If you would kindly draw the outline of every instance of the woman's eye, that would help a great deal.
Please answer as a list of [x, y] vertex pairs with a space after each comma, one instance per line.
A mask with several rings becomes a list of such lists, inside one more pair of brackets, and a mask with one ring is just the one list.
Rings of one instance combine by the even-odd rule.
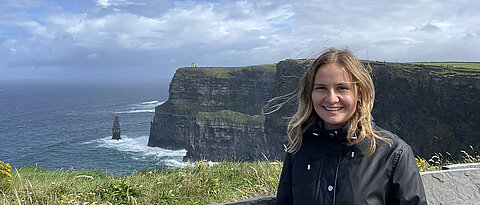
[[350, 89], [347, 87], [342, 87], [344, 86], [336, 88], [341, 91], [345, 91]]
[[325, 90], [327, 88], [323, 87], [315, 87], [315, 90]]

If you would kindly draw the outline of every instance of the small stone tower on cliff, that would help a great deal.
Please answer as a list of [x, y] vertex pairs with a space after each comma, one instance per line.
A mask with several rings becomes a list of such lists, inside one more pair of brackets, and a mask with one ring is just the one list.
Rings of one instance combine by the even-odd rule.
[[115, 119], [113, 123], [112, 134], [112, 139], [120, 140], [121, 138], [121, 130], [119, 121], [119, 117], [117, 116], [115, 116]]

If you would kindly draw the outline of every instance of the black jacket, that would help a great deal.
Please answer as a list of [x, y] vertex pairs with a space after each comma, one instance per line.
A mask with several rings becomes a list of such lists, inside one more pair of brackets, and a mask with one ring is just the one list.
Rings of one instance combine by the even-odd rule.
[[301, 148], [294, 154], [290, 153], [286, 154], [276, 199], [276, 204], [296, 204], [300, 205], [319, 204], [371, 204], [375, 205], [386, 204], [427, 204], [424, 189], [412, 151], [410, 146], [394, 134], [373, 125], [375, 130], [381, 130], [383, 135], [392, 140], [392, 146], [381, 140], [377, 140], [377, 149], [371, 156], [365, 156], [361, 154], [368, 149], [370, 141], [367, 137], [356, 145], [346, 147], [346, 128], [334, 130], [325, 130], [317, 127], [309, 128], [304, 134]]

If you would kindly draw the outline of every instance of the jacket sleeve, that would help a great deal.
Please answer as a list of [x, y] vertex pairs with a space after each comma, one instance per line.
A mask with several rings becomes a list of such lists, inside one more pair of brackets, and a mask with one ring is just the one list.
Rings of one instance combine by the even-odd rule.
[[392, 182], [388, 199], [388, 204], [427, 204], [425, 193], [423, 185], [415, 159], [411, 147], [407, 144], [405, 144], [396, 152], [393, 167], [393, 173]]
[[276, 199], [276, 204], [281, 205], [293, 204], [292, 191], [292, 167], [293, 165], [291, 153], [286, 153], [285, 157], [282, 171], [278, 187]]

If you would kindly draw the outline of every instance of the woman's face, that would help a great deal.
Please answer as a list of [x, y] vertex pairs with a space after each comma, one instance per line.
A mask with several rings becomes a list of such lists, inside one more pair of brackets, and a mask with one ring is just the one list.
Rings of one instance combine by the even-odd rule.
[[324, 122], [325, 129], [329, 130], [343, 127], [347, 121], [351, 118], [356, 110], [356, 108], [358, 97], [356, 85], [350, 80], [349, 75], [342, 67], [343, 66], [335, 62], [321, 66], [317, 71], [314, 80], [314, 85], [312, 93], [312, 99], [315, 111]]

